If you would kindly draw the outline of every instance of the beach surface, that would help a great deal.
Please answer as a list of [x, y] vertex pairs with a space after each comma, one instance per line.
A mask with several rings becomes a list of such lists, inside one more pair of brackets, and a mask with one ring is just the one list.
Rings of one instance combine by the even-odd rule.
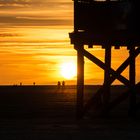
[[[138, 110], [136, 118], [132, 118], [128, 117], [128, 108], [129, 104], [128, 99], [123, 102], [111, 111], [109, 117], [105, 118], [97, 117], [96, 113], [91, 115], [86, 115], [80, 120], [76, 119], [76, 86], [67, 86], [63, 89], [58, 89], [57, 86], [1, 86], [0, 89], [0, 140], [33, 140], [66, 139], [89, 139], [100, 140], [104, 139], [113, 140], [140, 140], [140, 113]], [[85, 89], [85, 102], [98, 90], [100, 86], [86, 86]], [[112, 86], [112, 98], [114, 98], [126, 90], [126, 88], [122, 86]]]

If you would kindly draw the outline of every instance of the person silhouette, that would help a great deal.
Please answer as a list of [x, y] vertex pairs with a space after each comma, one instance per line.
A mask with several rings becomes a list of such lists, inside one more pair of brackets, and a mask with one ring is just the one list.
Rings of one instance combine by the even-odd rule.
[[34, 87], [36, 83], [34, 81], [33, 83]]
[[57, 84], [58, 88], [59, 90], [61, 86], [61, 82], [59, 80]]
[[62, 88], [66, 87], [65, 86], [65, 81], [62, 81]]

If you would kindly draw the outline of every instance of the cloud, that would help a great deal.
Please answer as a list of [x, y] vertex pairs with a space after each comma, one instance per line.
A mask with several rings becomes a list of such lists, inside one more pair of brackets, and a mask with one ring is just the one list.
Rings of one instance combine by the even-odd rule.
[[57, 0], [59, 1], [54, 0], [50, 1], [52, 0], [0, 0], [0, 24], [3, 25], [8, 26], [6, 25], [13, 26], [45, 26], [68, 25], [72, 25], [72, 2], [65, 2], [62, 0]]
[[6, 25], [21, 26], [56, 26], [60, 25], [58, 26], [62, 25], [60, 26], [68, 25], [72, 25], [72, 21], [69, 19], [52, 19], [50, 18], [46, 19], [42, 18], [44, 19], [39, 18], [41, 19], [37, 18], [39, 19], [35, 18], [37, 19], [26, 17], [22, 17], [6, 16], [0, 16], [0, 22], [1, 24], [5, 24], [6, 27]]
[[17, 34], [7, 33], [0, 33], [0, 37], [11, 37], [20, 36], [22, 35]]
[[65, 8], [66, 7], [71, 6], [71, 4], [72, 2], [60, 0], [55, 1], [57, 0], [0, 0], [0, 7], [8, 8], [12, 7], [10, 8], [15, 7], [32, 7], [32, 6], [36, 7], [34, 6], [38, 7], [42, 7], [42, 8], [47, 6], [48, 8], [52, 7], [51, 8], [61, 7]]
[[4, 4], [2, 5], [7, 4], [16, 4], [14, 3], [19, 4], [26, 4], [31, 2], [31, 0], [0, 0], [0, 4]]
[[19, 7], [24, 7], [29, 5], [30, 4], [30, 0], [0, 0], [0, 7], [2, 8], [6, 8]]

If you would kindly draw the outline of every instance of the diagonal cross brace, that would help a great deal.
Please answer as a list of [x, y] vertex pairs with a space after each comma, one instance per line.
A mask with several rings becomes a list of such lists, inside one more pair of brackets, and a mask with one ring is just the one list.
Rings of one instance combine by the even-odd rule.
[[[120, 70], [121, 72], [123, 68], [124, 71], [123, 67], [125, 66], [122, 66], [116, 71], [111, 68], [109, 68], [109, 71], [113, 78], [114, 76], [116, 80], [116, 77], [119, 81], [123, 83], [127, 86], [131, 85], [130, 84], [129, 80], [127, 79], [123, 76], [118, 73]], [[91, 54], [87, 51], [85, 50], [83, 50], [80, 52], [90, 60], [100, 67], [105, 70], [106, 65], [100, 60]], [[128, 63], [130, 58], [128, 58], [127, 63], [130, 64]], [[137, 52], [139, 52], [139, 48], [138, 47]], [[114, 81], [114, 80], [112, 77], [113, 81]]]
[[[105, 109], [109, 111], [115, 107], [117, 107], [115, 106], [119, 104], [128, 97], [131, 92], [130, 88], [128, 91], [127, 89], [127, 91], [123, 93], [115, 99], [112, 101], [111, 101], [109, 105], [109, 106]], [[134, 88], [137, 93], [139, 92], [139, 89], [140, 83], [137, 83]]]
[[[116, 71], [116, 73], [120, 75], [126, 68], [129, 64], [130, 62], [130, 58], [131, 60], [130, 55], [120, 66]], [[136, 49], [134, 53], [134, 57], [137, 57], [139, 55], [140, 51], [140, 47]], [[110, 84], [113, 83], [113, 82], [116, 78], [117, 77], [112, 75], [110, 80]]]
[[[102, 94], [105, 87], [105, 85], [104, 85], [95, 93], [97, 94], [93, 94], [95, 95], [85, 104], [84, 112], [83, 113], [84, 115], [87, 111], [91, 106], [91, 105], [95, 103], [94, 101], [98, 100], [99, 99], [101, 94]], [[121, 65], [116, 71], [118, 74], [121, 74], [128, 65], [129, 65], [130, 61], [130, 55]], [[140, 47], [136, 49], [135, 52], [134, 56], [137, 57], [139, 55], [140, 51]], [[116, 76], [114, 75], [112, 75], [110, 81], [110, 85], [116, 78]]]

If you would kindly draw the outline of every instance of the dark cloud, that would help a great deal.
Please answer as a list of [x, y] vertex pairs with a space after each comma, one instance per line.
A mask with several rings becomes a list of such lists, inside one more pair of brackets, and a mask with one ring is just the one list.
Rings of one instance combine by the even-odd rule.
[[43, 19], [45, 18], [41, 19], [32, 19], [31, 17], [31, 19], [27, 17], [28, 18], [24, 17], [26, 18], [19, 17], [9, 16], [0, 16], [0, 22], [1, 24], [5, 24], [6, 27], [6, 25], [19, 26], [54, 26], [59, 25], [59, 26], [63, 25], [61, 26], [68, 25], [72, 25], [72, 21], [68, 19]]
[[58, 25], [59, 26], [68, 25], [72, 25], [72, 19], [71, 14], [72, 16], [72, 10], [70, 7], [72, 2], [65, 2], [62, 0], [59, 1], [55, 0], [0, 0], [0, 24], [6, 26], [48, 26], [54, 26]]
[[0, 33], [0, 37], [11, 37], [20, 36], [22, 35], [17, 34], [7, 33]]
[[8, 8], [11, 8], [14, 7], [12, 8], [17, 7], [24, 7], [30, 5], [30, 1], [24, 0], [0, 0], [0, 8], [3, 9], [7, 8], [6, 9]]
[[27, 3], [31, 2], [31, 0], [0, 0], [0, 4], [4, 4], [2, 5], [7, 4], [29, 4]]
[[42, 7], [42, 8], [47, 6], [48, 8], [52, 7], [50, 8], [60, 8], [58, 7], [62, 8], [60, 7], [65, 8], [66, 6], [66, 9], [69, 5], [70, 7], [72, 2], [66, 2], [51, 0], [0, 0], [0, 7], [3, 8], [1, 7], [8, 8], [17, 7], [21, 7], [25, 6], [24, 7], [28, 6], [29, 7], [33, 6]]

